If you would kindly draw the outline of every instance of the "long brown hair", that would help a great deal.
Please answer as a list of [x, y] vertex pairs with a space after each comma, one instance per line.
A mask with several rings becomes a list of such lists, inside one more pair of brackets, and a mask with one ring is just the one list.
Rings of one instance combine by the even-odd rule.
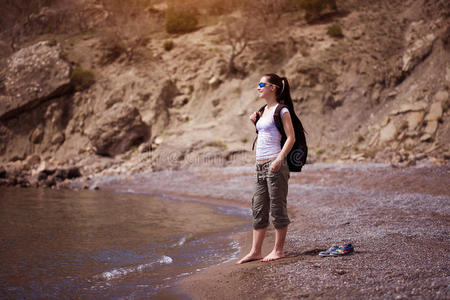
[[281, 77], [276, 74], [272, 73], [269, 73], [262, 76], [267, 77], [268, 82], [276, 86], [277, 87], [276, 92], [276, 98], [277, 102], [281, 103], [286, 105], [290, 111], [294, 112], [294, 108], [292, 100], [290, 93], [290, 87], [288, 81], [286, 77]]

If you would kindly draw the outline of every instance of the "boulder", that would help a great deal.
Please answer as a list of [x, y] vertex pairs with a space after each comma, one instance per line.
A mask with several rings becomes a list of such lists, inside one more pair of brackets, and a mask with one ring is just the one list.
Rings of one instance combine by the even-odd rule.
[[208, 81], [209, 86], [213, 88], [217, 88], [222, 82], [218, 77], [214, 76]]
[[441, 118], [443, 114], [443, 110], [441, 102], [436, 102], [432, 104], [428, 113], [425, 119], [427, 121], [437, 121]]
[[6, 65], [5, 76], [3, 83], [3, 95], [1, 95], [0, 108], [0, 119], [7, 119], [14, 116], [23, 111], [34, 107], [38, 105], [43, 101], [59, 96], [69, 91], [71, 70], [69, 63], [62, 58], [62, 49], [60, 45], [51, 43], [47, 41], [43, 41], [29, 47], [21, 49], [8, 58]]
[[430, 135], [433, 136], [437, 130], [438, 126], [438, 121], [428, 121], [426, 127], [424, 131], [425, 133]]
[[433, 47], [433, 43], [437, 37], [433, 32], [432, 34], [432, 28], [426, 23], [421, 20], [416, 22], [412, 22], [407, 29], [405, 33], [406, 48], [403, 55], [402, 60], [402, 70], [404, 73], [408, 73], [412, 71], [418, 64], [426, 58], [431, 51]]
[[41, 157], [37, 154], [31, 154], [25, 159], [23, 167], [25, 170], [29, 170], [33, 168], [35, 166], [41, 162]]
[[137, 145], [149, 138], [149, 128], [142, 120], [139, 112], [136, 107], [121, 103], [117, 103], [100, 116], [86, 131], [86, 133], [91, 143], [95, 148], [97, 154], [105, 156], [114, 156], [122, 153], [130, 149], [132, 146]]
[[160, 136], [159, 136], [155, 138], [154, 143], [156, 145], [161, 145], [164, 141], [164, 139]]
[[385, 127], [381, 129], [380, 134], [380, 140], [383, 144], [383, 142], [388, 142], [394, 140], [397, 134], [397, 130], [393, 122], [389, 122]]
[[443, 90], [442, 90], [438, 92], [437, 92], [434, 98], [435, 98], [436, 101], [439, 102], [445, 103], [448, 99], [448, 95], [449, 96], [447, 91]]
[[406, 119], [408, 125], [408, 129], [409, 131], [413, 131], [420, 125], [424, 118], [424, 112], [411, 112], [407, 114]]

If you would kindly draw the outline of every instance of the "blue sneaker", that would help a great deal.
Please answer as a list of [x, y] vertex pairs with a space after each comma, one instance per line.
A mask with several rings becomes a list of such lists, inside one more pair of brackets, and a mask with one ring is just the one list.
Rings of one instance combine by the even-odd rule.
[[340, 256], [349, 254], [354, 252], [354, 248], [352, 244], [350, 242], [349, 244], [345, 244], [341, 245], [336, 249], [333, 251], [331, 251], [329, 255], [334, 256]]
[[335, 245], [333, 246], [327, 250], [325, 251], [321, 251], [319, 254], [319, 256], [330, 256], [330, 252], [331, 253], [339, 248], [339, 246]]

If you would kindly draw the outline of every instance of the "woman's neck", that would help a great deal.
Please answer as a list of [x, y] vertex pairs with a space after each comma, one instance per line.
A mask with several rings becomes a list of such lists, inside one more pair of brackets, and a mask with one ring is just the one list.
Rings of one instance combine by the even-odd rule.
[[267, 106], [268, 109], [272, 108], [278, 104], [278, 102], [274, 99], [268, 99], [266, 100]]

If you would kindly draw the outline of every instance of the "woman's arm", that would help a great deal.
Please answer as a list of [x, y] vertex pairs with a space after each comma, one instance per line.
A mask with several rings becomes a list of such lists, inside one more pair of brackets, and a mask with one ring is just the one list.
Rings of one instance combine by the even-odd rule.
[[287, 139], [281, 151], [275, 160], [272, 162], [270, 167], [272, 171], [277, 171], [281, 168], [281, 164], [284, 159], [288, 154], [292, 148], [295, 142], [295, 133], [290, 115], [289, 111], [288, 113], [284, 113], [282, 116], [282, 122], [285, 133], [287, 137]]

